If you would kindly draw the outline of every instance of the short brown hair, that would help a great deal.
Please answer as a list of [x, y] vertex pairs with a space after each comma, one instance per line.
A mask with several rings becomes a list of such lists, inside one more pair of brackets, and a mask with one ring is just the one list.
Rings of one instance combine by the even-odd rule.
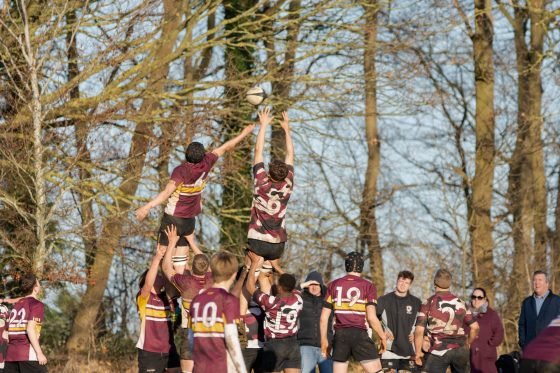
[[435, 275], [434, 280], [434, 284], [438, 287], [442, 289], [449, 289], [451, 286], [452, 280], [452, 276], [450, 272], [446, 269], [438, 269], [438, 270]]
[[414, 275], [411, 271], [405, 270], [404, 270], [400, 272], [399, 271], [397, 279], [403, 278], [404, 279], [410, 279], [411, 283], [414, 281]]
[[203, 275], [207, 272], [210, 262], [207, 256], [203, 254], [198, 254], [194, 256], [192, 266], [192, 271], [194, 275], [199, 275], [199, 276]]
[[237, 272], [238, 266], [238, 262], [236, 258], [231, 254], [224, 251], [220, 251], [212, 256], [210, 262], [210, 266], [212, 271], [213, 277], [214, 282], [219, 282], [227, 280], [234, 274]]
[[275, 181], [281, 181], [285, 179], [288, 175], [289, 170], [287, 164], [280, 160], [276, 159], [272, 161], [271, 161], [269, 165], [269, 176]]
[[32, 273], [27, 273], [22, 275], [19, 281], [19, 285], [20, 291], [22, 296], [26, 296], [32, 294], [34, 288], [38, 281], [37, 277]]

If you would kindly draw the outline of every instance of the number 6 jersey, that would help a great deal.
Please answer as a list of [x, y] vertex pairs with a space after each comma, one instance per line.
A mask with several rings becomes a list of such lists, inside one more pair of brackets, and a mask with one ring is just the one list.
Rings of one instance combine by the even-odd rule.
[[366, 321], [366, 309], [367, 305], [375, 305], [377, 301], [377, 292], [375, 286], [370, 281], [355, 275], [349, 274], [333, 281], [328, 285], [325, 306], [334, 310], [335, 322], [334, 329], [347, 328], [355, 328], [367, 330]]

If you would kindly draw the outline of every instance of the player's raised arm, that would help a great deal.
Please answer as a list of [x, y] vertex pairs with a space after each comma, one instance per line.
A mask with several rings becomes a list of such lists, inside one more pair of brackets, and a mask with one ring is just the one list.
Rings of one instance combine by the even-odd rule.
[[160, 192], [156, 197], [146, 204], [140, 208], [136, 210], [136, 216], [139, 221], [143, 221], [148, 214], [151, 208], [155, 207], [166, 201], [177, 188], [177, 185], [174, 180], [170, 180], [163, 191]]
[[256, 278], [255, 273], [257, 269], [261, 266], [264, 261], [264, 259], [254, 253], [249, 251], [247, 255], [251, 258], [251, 265], [249, 270], [248, 277], [246, 283], [246, 288], [251, 296], [255, 293], [256, 289]]
[[175, 276], [176, 272], [173, 266], [172, 259], [173, 253], [179, 239], [175, 225], [170, 225], [166, 227], [165, 232], [167, 235], [169, 243], [166, 250], [163, 258], [162, 267], [163, 272], [166, 277], [169, 281], [173, 283], [172, 278]]
[[283, 129], [285, 133], [286, 150], [285, 163], [293, 166], [294, 162], [294, 149], [289, 122], [288, 112], [284, 111], [282, 114], [282, 119], [280, 122], [280, 124]]
[[245, 137], [253, 131], [255, 127], [255, 124], [250, 124], [243, 129], [240, 134], [235, 137], [224, 143], [219, 147], [211, 151], [219, 157], [223, 156], [227, 152], [233, 150], [238, 143], [242, 141]]
[[150, 294], [151, 290], [154, 285], [157, 275], [159, 265], [166, 252], [166, 246], [158, 246], [153, 258], [149, 269], [146, 274], [144, 284], [140, 292], [141, 296], [146, 297]]
[[264, 161], [263, 154], [265, 141], [266, 129], [268, 125], [272, 121], [273, 117], [270, 116], [270, 108], [265, 108], [258, 112], [259, 122], [260, 122], [260, 126], [255, 145], [254, 160], [253, 164], [255, 165]]

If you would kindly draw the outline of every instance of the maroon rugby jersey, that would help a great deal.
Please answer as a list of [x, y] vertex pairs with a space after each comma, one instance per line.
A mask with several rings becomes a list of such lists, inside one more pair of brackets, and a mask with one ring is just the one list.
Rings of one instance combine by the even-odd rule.
[[137, 305], [141, 322], [140, 335], [136, 347], [145, 351], [160, 353], [169, 353], [171, 349], [174, 345], [172, 329], [173, 325], [174, 313], [170, 303], [165, 293], [155, 294], [151, 293], [147, 296], [137, 295]]
[[202, 277], [194, 276], [189, 270], [185, 270], [184, 274], [175, 274], [171, 280], [171, 281], [181, 294], [182, 302], [181, 300], [182, 310], [182, 320], [181, 327], [185, 328], [190, 327], [189, 322], [189, 311], [192, 299], [204, 289], [209, 288], [213, 282], [212, 272], [208, 272]]
[[177, 188], [173, 194], [169, 197], [167, 205], [165, 209], [166, 214], [182, 218], [189, 218], [196, 217], [201, 211], [201, 195], [206, 185], [209, 173], [212, 168], [218, 159], [217, 155], [211, 152], [207, 152], [201, 162], [195, 164], [186, 162], [175, 168], [172, 173], [170, 179], [176, 183]]
[[227, 351], [225, 340], [225, 326], [229, 324], [238, 324], [240, 317], [240, 308], [239, 299], [234, 296], [225, 290], [220, 288], [209, 288], [194, 297], [191, 304], [190, 311], [192, 318], [192, 327], [194, 334], [194, 346], [193, 350], [194, 370], [195, 373], [203, 373], [226, 372], [231, 371], [232, 364], [228, 364], [231, 360]]
[[459, 348], [465, 344], [467, 337], [464, 328], [465, 325], [470, 325], [476, 321], [466, 303], [448, 291], [439, 291], [422, 304], [417, 316], [416, 325], [426, 327], [432, 342], [430, 348], [429, 352], [439, 356], [451, 349]]
[[299, 316], [302, 310], [303, 302], [300, 292], [295, 290], [287, 296], [275, 296], [269, 295], [257, 289], [253, 296], [255, 301], [265, 312], [264, 329], [265, 335], [267, 339], [280, 339], [290, 337], [296, 335], [299, 327]]
[[292, 166], [288, 164], [288, 175], [283, 181], [273, 181], [269, 178], [263, 163], [261, 162], [253, 166], [254, 185], [253, 190], [253, 200], [251, 210], [251, 217], [249, 225], [248, 238], [255, 239], [271, 243], [279, 243], [287, 241], [287, 236], [285, 226], [285, 216], [288, 202], [292, 192], [293, 187], [294, 171]]
[[376, 287], [369, 281], [358, 276], [349, 274], [333, 281], [327, 286], [326, 302], [334, 311], [335, 322], [334, 326], [335, 330], [341, 328], [357, 328], [367, 330], [366, 319], [366, 309], [367, 305], [375, 305], [377, 302], [377, 294]]
[[32, 320], [36, 322], [36, 331], [39, 336], [44, 315], [44, 304], [35, 298], [29, 296], [23, 298], [16, 302], [10, 313], [8, 326], [9, 342], [7, 351], [6, 362], [27, 361], [38, 361], [37, 356], [35, 351], [31, 345], [27, 333], [27, 323]]
[[[4, 346], [7, 345], [8, 341], [7, 336], [7, 330], [9, 318], [9, 311], [7, 307], [2, 304], [0, 304], [0, 346]], [[0, 369], [2, 369], [4, 364], [4, 353], [0, 353]]]
[[560, 364], [560, 315], [552, 321], [550, 325], [537, 335], [538, 336], [528, 344], [523, 351], [523, 358], [531, 360], [540, 360], [558, 364]]

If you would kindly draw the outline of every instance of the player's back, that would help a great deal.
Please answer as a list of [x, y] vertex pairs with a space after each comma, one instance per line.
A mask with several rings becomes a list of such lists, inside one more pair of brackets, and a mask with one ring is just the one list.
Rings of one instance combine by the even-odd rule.
[[200, 373], [207, 372], [228, 372], [228, 368], [232, 364], [228, 364], [229, 356], [227, 352], [225, 340], [225, 333], [226, 325], [231, 324], [237, 324], [239, 320], [240, 307], [238, 298], [229, 293], [225, 290], [220, 288], [210, 288], [195, 296], [192, 301], [190, 309], [191, 320], [191, 324], [194, 334], [194, 348], [193, 353], [194, 367], [194, 372]]
[[303, 301], [300, 292], [295, 290], [290, 293], [283, 296], [278, 295], [276, 296], [269, 295], [258, 290], [254, 296], [255, 301], [265, 310], [264, 332], [267, 339], [280, 339], [297, 336], [299, 316], [303, 307]]
[[173, 284], [181, 294], [182, 322], [182, 327], [188, 327], [189, 319], [189, 310], [193, 298], [203, 290], [209, 288], [212, 284], [213, 280], [211, 272], [207, 272], [204, 276], [194, 276], [191, 271], [185, 270], [184, 274], [175, 274], [171, 280]]
[[333, 281], [328, 285], [326, 298], [327, 303], [331, 304], [334, 312], [335, 320], [335, 329], [344, 328], [352, 328], [367, 329], [366, 322], [366, 307], [370, 304], [376, 305], [377, 294], [375, 286], [369, 281], [358, 276], [349, 274]]
[[35, 351], [31, 345], [27, 333], [27, 326], [30, 321], [35, 321], [36, 331], [39, 336], [44, 314], [44, 303], [30, 296], [21, 299], [15, 303], [10, 313], [8, 329], [9, 346], [6, 361], [20, 361], [37, 360], [37, 356]]

